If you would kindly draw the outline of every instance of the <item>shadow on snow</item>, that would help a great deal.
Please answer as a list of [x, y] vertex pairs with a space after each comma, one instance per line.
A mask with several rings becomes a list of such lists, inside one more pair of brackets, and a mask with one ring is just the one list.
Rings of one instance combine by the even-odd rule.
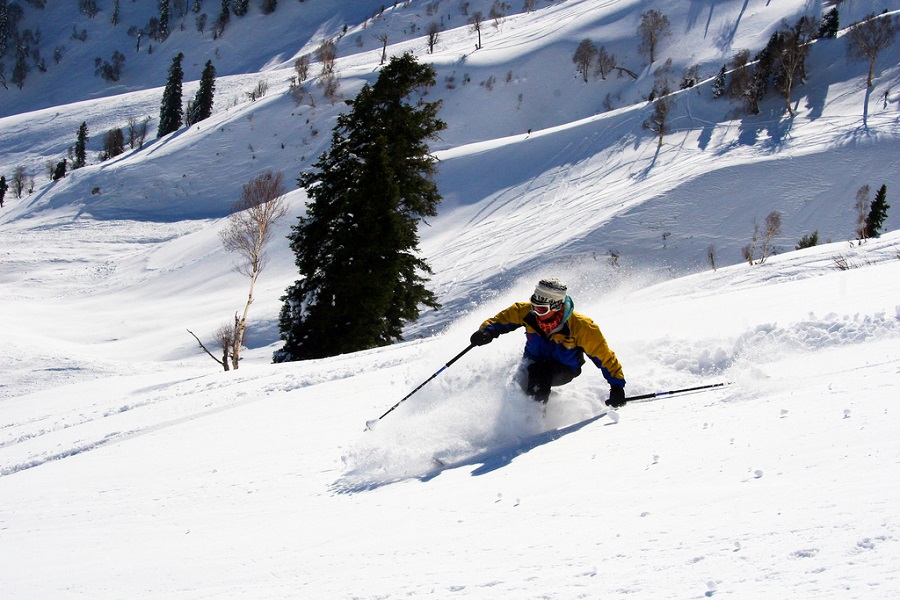
[[[413, 479], [428, 482], [447, 470], [475, 466], [470, 475], [479, 476], [487, 474], [507, 466], [516, 458], [546, 444], [578, 431], [608, 415], [608, 411], [604, 411], [599, 414], [567, 426], [542, 432], [525, 437], [513, 443], [487, 449], [470, 456], [442, 461], [435, 456], [433, 467], [423, 474], [406, 476], [383, 480], [354, 480], [346, 475], [331, 485], [331, 490], [338, 494], [350, 494], [377, 489], [387, 485]], [[611, 422], [606, 425], [615, 424]]]

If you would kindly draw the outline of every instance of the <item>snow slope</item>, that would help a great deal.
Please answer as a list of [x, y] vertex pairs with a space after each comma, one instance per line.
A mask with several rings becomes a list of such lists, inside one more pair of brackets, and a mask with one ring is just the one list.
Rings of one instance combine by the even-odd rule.
[[[895, 565], [900, 556], [895, 508], [900, 498], [896, 407], [900, 338], [898, 235], [846, 252], [844, 243], [773, 258], [758, 269], [736, 266], [649, 286], [624, 286], [600, 301], [583, 300], [584, 311], [596, 315], [627, 369], [632, 394], [727, 380], [727, 388], [625, 406], [616, 425], [603, 415], [601, 376], [593, 369], [552, 397], [546, 419], [509, 382], [522, 341], [515, 333], [470, 353], [382, 421], [374, 431], [363, 432], [363, 422], [380, 414], [464, 345], [473, 318], [463, 319], [444, 335], [379, 350], [283, 367], [253, 362], [230, 374], [212, 372], [204, 363], [157, 366], [82, 358], [83, 381], [3, 399], [0, 486], [4, 596], [13, 597], [311, 597], [348, 598], [441, 597], [597, 597], [698, 598], [711, 595], [885, 598], [900, 592]], [[849, 255], [860, 267], [839, 272], [830, 260], [835, 253]], [[450, 465], [440, 473], [430, 461], [435, 453]]]
[[[402, 2], [372, 20], [381, 3], [282, 3], [274, 20], [252, 11], [215, 43], [187, 25], [149, 53], [129, 54], [122, 85], [106, 88], [75, 60], [32, 77], [23, 90], [0, 91], [0, 175], [26, 164], [36, 191], [0, 209], [0, 530], [0, 598], [292, 597], [647, 598], [759, 597], [884, 598], [898, 595], [898, 377], [900, 361], [900, 236], [891, 210], [883, 237], [859, 245], [852, 240], [855, 192], [863, 185], [899, 190], [898, 43], [879, 58], [874, 89], [865, 89], [865, 64], [847, 61], [843, 39], [818, 41], [809, 59], [810, 79], [797, 92], [795, 119], [772, 97], [757, 117], [736, 117], [730, 104], [709, 99], [708, 83], [678, 94], [672, 130], [661, 149], [642, 127], [654, 71], [636, 52], [635, 28], [647, 3], [567, 0], [486, 24], [481, 51], [456, 2]], [[206, 337], [241, 306], [248, 287], [220, 246], [218, 232], [243, 183], [266, 169], [283, 170], [290, 182], [324, 150], [341, 104], [332, 105], [310, 84], [315, 104], [294, 102], [288, 92], [293, 59], [347, 28], [339, 43], [341, 93], [348, 97], [378, 74], [379, 32], [389, 32], [391, 54], [408, 50], [435, 64], [447, 131], [439, 143], [441, 212], [419, 231], [442, 308], [409, 325], [407, 343], [324, 360], [271, 366], [280, 294], [297, 276], [287, 244], [277, 242], [257, 288], [245, 361], [237, 372], [221, 373], [184, 329]], [[566, 278], [577, 308], [597, 321], [623, 363], [631, 395], [727, 381], [723, 388], [628, 405], [612, 420], [603, 404], [607, 389], [594, 368], [554, 394], [545, 417], [512, 382], [523, 340], [515, 333], [471, 351], [367, 433], [362, 429], [457, 354], [483, 319], [530, 294], [537, 277]], [[185, 51], [190, 79], [214, 56], [220, 74], [213, 118], [156, 141], [152, 131], [145, 147], [47, 183], [44, 164], [64, 157], [82, 120], [89, 124], [93, 157], [106, 130], [133, 117], [156, 116], [167, 66], [176, 51]], [[674, 35], [662, 47], [677, 73], [696, 63], [710, 77], [740, 47], [760, 48], [781, 22], [822, 8], [802, 2], [652, 3], [672, 19]], [[606, 43], [640, 78], [583, 83], [569, 57], [584, 36]], [[784, 213], [777, 255], [752, 268], [739, 257], [753, 224], [774, 209]], [[41, 14], [46, 39], [91, 23], [64, 7]], [[99, 26], [76, 53], [106, 57], [130, 37], [103, 38]], [[843, 25], [871, 11], [898, 10], [897, 3], [856, 2], [841, 8]], [[421, 33], [433, 18], [446, 25], [431, 56]], [[794, 253], [798, 238], [816, 229], [824, 244]], [[290, 190], [292, 217], [304, 212], [304, 191]], [[253, 103], [244, 94], [265, 78], [269, 94]], [[153, 7], [123, 2], [143, 20]], [[75, 85], [53, 88], [65, 74]], [[294, 219], [280, 223], [282, 241]]]

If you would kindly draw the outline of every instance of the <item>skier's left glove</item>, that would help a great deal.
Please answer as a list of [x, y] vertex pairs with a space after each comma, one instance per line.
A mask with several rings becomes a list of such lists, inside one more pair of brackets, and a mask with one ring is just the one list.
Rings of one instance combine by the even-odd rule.
[[615, 408], [620, 408], [626, 404], [626, 398], [623, 386], [611, 386], [608, 400], [605, 401], [606, 405]]

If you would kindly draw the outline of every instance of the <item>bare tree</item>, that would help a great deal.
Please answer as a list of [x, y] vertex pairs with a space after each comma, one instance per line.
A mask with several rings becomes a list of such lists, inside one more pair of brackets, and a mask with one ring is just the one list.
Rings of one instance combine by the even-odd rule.
[[494, 0], [491, 8], [489, 11], [489, 17], [494, 20], [494, 27], [499, 28], [502, 24], [511, 7], [508, 3], [501, 0]]
[[475, 11], [470, 18], [469, 21], [473, 31], [477, 34], [476, 50], [481, 49], [482, 45], [481, 30], [481, 24], [484, 20], [483, 15], [480, 11]]
[[321, 75], [324, 76], [333, 73], [334, 69], [337, 52], [335, 43], [333, 39], [326, 39], [321, 42], [319, 47], [316, 49], [315, 54], [321, 63]]
[[[774, 238], [781, 234], [782, 226], [781, 212], [773, 211], [765, 217], [765, 227], [760, 240], [760, 226], [756, 219], [753, 220], [754, 231], [751, 244], [746, 245], [742, 250], [743, 256], [750, 265], [759, 264], [763, 264], [770, 254], [772, 250], [772, 243]], [[760, 257], [756, 261], [756, 253], [758, 247], [760, 250]]]
[[136, 145], [139, 149], [142, 148], [146, 137], [150, 117], [146, 117], [142, 122], [138, 122], [137, 118], [132, 116], [127, 118], [128, 130], [128, 142], [131, 149], [135, 149]]
[[879, 53], [892, 43], [898, 29], [897, 18], [893, 15], [885, 15], [877, 16], [871, 13], [863, 21], [852, 26], [847, 34], [848, 46], [848, 52], [851, 57], [861, 59], [868, 59], [870, 62], [867, 81], [867, 86], [872, 88], [875, 62]]
[[318, 85], [323, 89], [323, 94], [331, 103], [333, 105], [337, 102], [338, 96], [338, 91], [340, 87], [340, 82], [337, 73], [333, 71], [322, 75], [318, 81]]
[[764, 263], [772, 249], [772, 243], [774, 238], [781, 234], [782, 228], [782, 222], [781, 213], [777, 211], [773, 211], [767, 215], [765, 222], [765, 228], [764, 237], [761, 250], [761, 256], [758, 264]]
[[586, 38], [580, 42], [573, 55], [572, 60], [575, 65], [578, 72], [582, 74], [584, 82], [588, 82], [588, 76], [599, 51], [593, 42], [590, 39]]
[[28, 175], [25, 167], [20, 165], [20, 166], [15, 167], [12, 178], [12, 189], [14, 194], [17, 199], [21, 199], [25, 191], [28, 179]]
[[785, 29], [777, 34], [777, 41], [772, 47], [772, 57], [776, 85], [785, 98], [787, 110], [790, 116], [794, 116], [791, 104], [791, 96], [795, 81], [804, 79], [805, 73], [805, 62], [810, 50], [809, 44], [818, 28], [817, 22], [804, 16], [800, 19], [795, 27]]
[[[215, 356], [206, 346], [195, 333], [188, 329], [187, 331], [195, 338], [202, 349], [214, 360], [223, 367], [224, 371], [229, 371], [231, 367], [231, 353], [234, 342], [234, 334], [235, 328], [234, 324], [226, 322], [217, 329], [213, 335], [213, 340], [215, 344], [222, 353], [222, 359]], [[237, 320], [237, 315], [234, 319]]]
[[855, 233], [858, 240], [866, 239], [867, 227], [867, 218], [870, 208], [870, 185], [864, 185], [858, 189], [854, 206], [856, 216]]
[[742, 251], [743, 258], [748, 261], [749, 265], [753, 265], [755, 260], [755, 256], [759, 241], [759, 224], [755, 217], [753, 220], [753, 233], [751, 243], [745, 245]]
[[742, 102], [744, 111], [748, 114], [758, 114], [764, 88], [760, 86], [760, 81], [763, 75], [759, 68], [758, 63], [751, 63], [749, 50], [744, 49], [736, 53], [731, 62], [730, 66], [732, 70], [727, 86], [726, 92], [731, 99]]
[[309, 68], [311, 61], [311, 55], [308, 53], [301, 56], [295, 61], [294, 65], [299, 82], [305, 81], [309, 75]]
[[382, 33], [375, 36], [382, 44], [382, 53], [380, 63], [382, 66], [387, 60], [387, 54], [386, 50], [388, 43], [388, 33]]
[[596, 68], [595, 72], [600, 75], [601, 79], [605, 80], [607, 75], [616, 67], [616, 59], [615, 55], [610, 53], [606, 50], [605, 46], [601, 46], [598, 51], [596, 62]]
[[433, 54], [435, 45], [437, 43], [440, 31], [440, 28], [437, 22], [432, 21], [427, 28], [427, 42], [430, 54]]
[[672, 68], [672, 62], [670, 58], [665, 64], [654, 72], [656, 78], [654, 87], [651, 93], [651, 101], [654, 101], [654, 111], [643, 124], [644, 128], [658, 134], [658, 149], [662, 146], [664, 135], [669, 132], [670, 128], [668, 121], [668, 116], [675, 104], [675, 99], [671, 96], [672, 90], [671, 74]]
[[652, 9], [641, 14], [641, 22], [638, 27], [638, 32], [641, 42], [638, 49], [640, 53], [649, 55], [649, 59], [651, 64], [655, 61], [655, 52], [660, 41], [671, 34], [668, 17], [656, 10]]
[[254, 298], [254, 286], [266, 263], [265, 247], [272, 237], [273, 227], [287, 213], [288, 207], [283, 195], [287, 192], [283, 182], [283, 173], [267, 171], [243, 186], [242, 196], [229, 217], [227, 226], [220, 234], [225, 249], [238, 255], [240, 261], [235, 265], [238, 272], [250, 278], [250, 289], [243, 313], [241, 317], [236, 316], [231, 351], [232, 368], [237, 369], [239, 365], [240, 351], [246, 331], [247, 317]]

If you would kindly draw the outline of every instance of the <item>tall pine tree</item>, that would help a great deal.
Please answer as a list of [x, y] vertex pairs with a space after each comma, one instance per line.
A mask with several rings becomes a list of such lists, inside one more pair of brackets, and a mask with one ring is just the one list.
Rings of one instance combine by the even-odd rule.
[[191, 125], [207, 118], [211, 115], [214, 103], [215, 81], [216, 70], [211, 61], [212, 60], [208, 60], [202, 73], [198, 89], [192, 104], [186, 118], [186, 124]]
[[876, 194], [865, 222], [866, 226], [866, 237], [871, 238], [877, 237], [880, 233], [887, 215], [887, 211], [890, 207], [886, 200], [887, 189], [886, 184], [881, 186]]
[[167, 82], [164, 90], [160, 108], [160, 115], [157, 138], [164, 136], [175, 131], [181, 127], [183, 118], [182, 97], [183, 70], [181, 65], [184, 55], [180, 52], [174, 58], [169, 70]]
[[833, 7], [823, 18], [818, 33], [820, 38], [835, 38], [839, 30], [839, 13], [837, 7]]
[[72, 168], [76, 169], [84, 167], [86, 164], [86, 144], [89, 139], [88, 134], [88, 128], [85, 121], [80, 126], [78, 131], [74, 148], [74, 155]]
[[430, 268], [418, 255], [418, 222], [423, 217], [436, 215], [441, 197], [433, 180], [437, 160], [429, 154], [427, 143], [447, 126], [436, 116], [441, 102], [425, 102], [423, 95], [436, 82], [433, 68], [418, 64], [410, 53], [390, 60], [373, 86], [364, 86], [346, 114], [340, 116], [332, 135], [332, 147], [317, 160], [314, 171], [304, 173], [299, 180], [312, 201], [289, 237], [301, 278], [285, 291], [279, 324], [284, 347], [275, 353], [275, 362], [325, 357], [389, 344], [402, 338], [403, 324], [419, 317], [419, 306], [438, 307], [435, 295], [425, 287]]
[[159, 41], [163, 41], [168, 38], [170, 32], [169, 31], [170, 4], [169, 0], [159, 0], [159, 21], [157, 38]]

